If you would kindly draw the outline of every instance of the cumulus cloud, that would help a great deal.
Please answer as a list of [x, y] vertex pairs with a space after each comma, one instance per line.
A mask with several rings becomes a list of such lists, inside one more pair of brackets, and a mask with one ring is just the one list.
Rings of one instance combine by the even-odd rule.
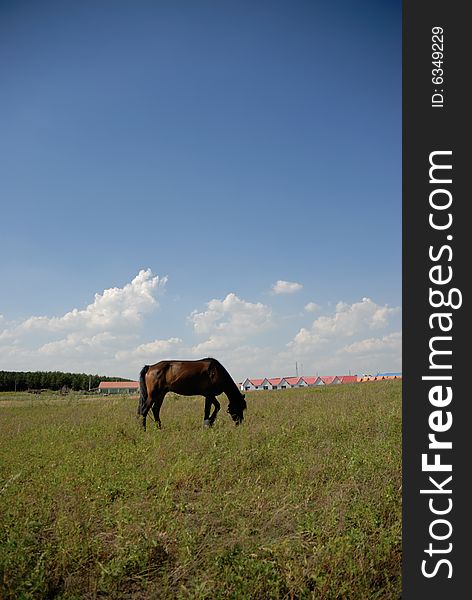
[[[387, 370], [398, 370], [401, 358], [401, 332], [391, 332], [400, 309], [378, 304], [367, 298], [352, 304], [340, 302], [326, 314], [313, 302], [306, 303], [303, 312], [289, 318], [282, 314], [274, 315], [269, 305], [240, 298], [234, 292], [211, 300], [201, 309], [195, 310], [186, 318], [192, 329], [188, 339], [179, 337], [185, 325], [183, 315], [165, 315], [166, 323], [159, 323], [159, 315], [151, 316], [159, 306], [159, 294], [166, 288], [167, 278], [156, 276], [148, 269], [139, 272], [132, 280], [121, 287], [113, 287], [96, 294], [89, 304], [55, 316], [33, 316], [20, 322], [10, 323], [0, 316], [0, 359], [5, 368], [13, 370], [62, 370], [92, 372], [135, 378], [142, 365], [168, 358], [199, 358], [206, 355], [215, 355], [236, 377], [290, 374], [297, 364], [303, 364], [304, 374], [358, 372], [380, 368]], [[143, 339], [144, 324], [148, 330], [160, 331], [161, 337], [150, 341]], [[300, 284], [279, 281], [279, 289], [296, 291], [301, 288]], [[306, 322], [295, 335], [291, 329], [292, 317]]]
[[391, 317], [399, 312], [399, 308], [378, 305], [369, 298], [363, 298], [360, 302], [349, 304], [340, 301], [336, 306], [334, 315], [317, 317], [310, 328], [301, 328], [294, 338], [287, 346], [315, 347], [335, 337], [351, 337], [366, 330], [379, 329], [387, 326]]
[[32, 316], [18, 323], [3, 323], [4, 329], [0, 334], [0, 357], [12, 368], [25, 369], [25, 361], [32, 368], [64, 369], [81, 370], [86, 365], [101, 364], [111, 366], [117, 352], [136, 343], [136, 330], [142, 323], [145, 317], [159, 306], [156, 296], [166, 287], [167, 277], [154, 276], [150, 269], [141, 270], [129, 283], [121, 287], [108, 288], [101, 293], [96, 293], [93, 301], [84, 308], [76, 308], [60, 316]]
[[282, 294], [291, 294], [299, 291], [303, 288], [302, 284], [295, 282], [291, 282], [282, 280], [278, 280], [275, 284], [272, 285], [272, 292], [277, 295]]
[[122, 288], [115, 287], [107, 289], [101, 294], [95, 294], [94, 301], [84, 309], [74, 309], [59, 317], [33, 316], [21, 323], [17, 329], [18, 333], [39, 330], [58, 331], [91, 330], [96, 331], [112, 329], [129, 325], [134, 325], [142, 320], [143, 315], [155, 309], [158, 305], [155, 295], [157, 291], [164, 288], [167, 282], [167, 277], [153, 276], [151, 269], [141, 270], [133, 280]]
[[229, 293], [223, 300], [214, 299], [207, 303], [207, 310], [199, 312], [195, 309], [187, 319], [192, 323], [195, 333], [209, 337], [192, 348], [194, 353], [208, 352], [228, 347], [238, 343], [247, 338], [266, 330], [272, 326], [272, 311], [268, 306], [261, 303], [252, 303], [241, 299], [233, 293]]
[[47, 356], [63, 355], [74, 356], [78, 356], [93, 352], [103, 352], [109, 345], [117, 342], [117, 336], [107, 332], [102, 332], [92, 336], [85, 336], [80, 333], [73, 333], [69, 334], [64, 338], [59, 340], [46, 343], [38, 348], [38, 353]]
[[183, 340], [177, 337], [172, 337], [166, 340], [161, 340], [157, 339], [151, 342], [141, 344], [130, 350], [123, 350], [116, 353], [116, 358], [119, 360], [140, 359], [145, 360], [149, 358], [157, 360], [161, 360], [165, 358], [168, 358], [167, 353], [177, 348], [182, 344]]
[[372, 337], [355, 342], [342, 348], [341, 351], [349, 354], [366, 355], [378, 354], [379, 353], [396, 351], [401, 352], [402, 332], [393, 332], [393, 333], [380, 337]]

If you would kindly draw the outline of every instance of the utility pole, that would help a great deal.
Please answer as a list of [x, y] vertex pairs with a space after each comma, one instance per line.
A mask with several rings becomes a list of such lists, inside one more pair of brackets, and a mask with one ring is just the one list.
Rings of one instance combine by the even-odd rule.
[[298, 364], [296, 361], [296, 375], [298, 378]]

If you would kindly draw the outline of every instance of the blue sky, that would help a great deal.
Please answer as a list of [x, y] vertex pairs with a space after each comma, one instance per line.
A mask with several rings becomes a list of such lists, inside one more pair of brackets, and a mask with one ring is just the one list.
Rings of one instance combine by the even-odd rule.
[[235, 377], [292, 375], [297, 361], [307, 375], [401, 370], [401, 2], [147, 1], [42, 2], [5, 0], [0, 3], [0, 193], [2, 208], [0, 247], [0, 369], [59, 369], [136, 377], [141, 365], [165, 358], [197, 358], [209, 354], [221, 359]]

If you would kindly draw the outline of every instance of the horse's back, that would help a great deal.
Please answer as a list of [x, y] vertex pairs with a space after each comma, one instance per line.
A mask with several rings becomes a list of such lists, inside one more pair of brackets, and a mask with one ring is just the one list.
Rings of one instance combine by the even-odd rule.
[[222, 393], [224, 387], [223, 382], [226, 371], [216, 359], [208, 358], [196, 360], [163, 360], [149, 367], [148, 373], [155, 385], [162, 389], [175, 392], [184, 395], [206, 395], [210, 394], [217, 395]]

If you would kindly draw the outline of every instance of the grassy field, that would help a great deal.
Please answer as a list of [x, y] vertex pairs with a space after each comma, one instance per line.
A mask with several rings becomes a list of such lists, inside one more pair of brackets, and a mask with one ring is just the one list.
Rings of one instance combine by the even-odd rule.
[[384, 382], [247, 394], [248, 410], [244, 425], [237, 429], [222, 409], [213, 430], [202, 429], [204, 399], [167, 396], [161, 409], [162, 431], [150, 420], [146, 434], [135, 424], [136, 399], [0, 393], [0, 598], [88, 598], [297, 599], [396, 599], [401, 595], [401, 381]]

